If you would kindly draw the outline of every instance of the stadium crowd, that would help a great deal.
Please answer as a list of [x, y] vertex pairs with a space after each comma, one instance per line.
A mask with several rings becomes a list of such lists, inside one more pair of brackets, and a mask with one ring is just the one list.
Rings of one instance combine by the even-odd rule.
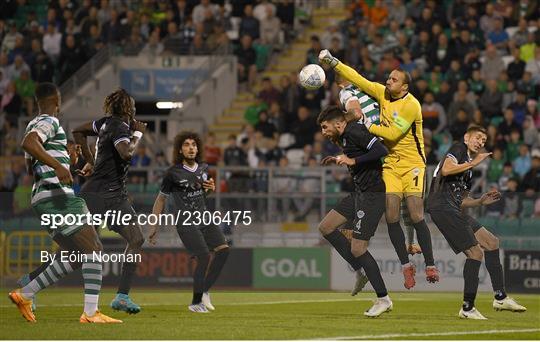
[[[291, 39], [299, 1], [221, 1], [197, 0], [122, 2], [57, 0], [39, 5], [21, 0], [3, 4], [0, 13], [0, 94], [4, 145], [16, 146], [10, 127], [16, 127], [19, 115], [31, 115], [33, 90], [36, 82], [65, 80], [107, 43], [120, 46], [125, 54], [145, 53], [152, 54], [181, 53], [206, 54], [221, 46], [234, 45], [238, 61], [239, 80], [248, 84], [250, 90], [258, 89], [257, 102], [246, 110], [244, 128], [221, 146], [212, 132], [206, 137], [205, 158], [212, 165], [260, 167], [270, 165], [286, 168], [290, 165], [316, 166], [323, 157], [339, 152], [318, 131], [315, 119], [322, 106], [337, 102], [339, 90], [333, 72], [328, 70], [326, 86], [311, 92], [298, 85], [297, 70], [280, 78], [278, 86], [269, 78], [260, 79], [258, 73], [264, 66], [257, 62], [266, 52], [260, 46], [279, 51], [281, 42]], [[540, 8], [536, 1], [442, 1], [359, 0], [350, 2], [345, 20], [332, 24], [322, 36], [312, 36], [305, 63], [318, 63], [318, 52], [324, 48], [371, 80], [384, 82], [392, 69], [400, 67], [410, 72], [414, 81], [409, 90], [422, 103], [425, 145], [428, 165], [436, 165], [453, 141], [461, 138], [469, 124], [476, 123], [488, 128], [489, 136], [487, 148], [494, 153], [487, 170], [487, 182], [504, 193], [503, 201], [487, 210], [492, 214], [509, 217], [540, 215], [540, 102]], [[13, 164], [12, 170], [4, 178], [3, 188], [12, 191], [25, 186], [23, 165]], [[134, 166], [167, 165], [163, 155], [151, 158], [141, 151]], [[248, 187], [269, 191], [264, 175], [256, 175]], [[233, 18], [240, 18], [237, 35], [231, 39], [226, 33], [234, 24]], [[312, 189], [306, 183], [299, 188]], [[284, 181], [284, 189], [291, 185]]]

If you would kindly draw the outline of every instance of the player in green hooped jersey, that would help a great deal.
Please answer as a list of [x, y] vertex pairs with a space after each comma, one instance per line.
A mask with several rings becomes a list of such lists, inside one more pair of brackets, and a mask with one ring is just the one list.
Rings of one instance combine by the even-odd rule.
[[[32, 308], [33, 299], [36, 293], [53, 284], [74, 270], [82, 267], [84, 286], [84, 308], [80, 319], [80, 323], [121, 323], [122, 321], [114, 319], [103, 314], [98, 310], [98, 302], [102, 278], [102, 267], [99, 257], [102, 247], [95, 229], [90, 225], [71, 220], [55, 225], [51, 220], [53, 214], [65, 219], [69, 216], [87, 215], [88, 211], [84, 200], [75, 196], [72, 187], [73, 180], [69, 170], [70, 162], [67, 145], [67, 137], [57, 118], [60, 110], [61, 98], [58, 88], [53, 83], [41, 83], [36, 88], [35, 95], [40, 113], [28, 124], [22, 144], [24, 150], [28, 172], [34, 176], [31, 204], [33, 208], [40, 217], [42, 225], [47, 228], [51, 236], [65, 254], [66, 258], [56, 258], [37, 277], [20, 288], [9, 293], [9, 297], [27, 321], [36, 323], [36, 318]], [[76, 260], [78, 262], [69, 262], [63, 259]], [[76, 253], [75, 258], [70, 255]]]
[[[373, 98], [346, 80], [338, 77], [337, 82], [341, 89], [339, 93], [339, 102], [342, 109], [346, 114], [347, 121], [358, 120], [364, 115], [373, 124], [380, 125], [380, 111], [378, 102]], [[407, 233], [407, 240], [408, 244], [407, 248], [410, 254], [422, 253], [420, 247], [414, 242], [414, 229], [405, 201], [402, 201], [401, 205], [402, 215]], [[364, 287], [368, 280], [362, 269], [357, 272], [357, 281], [351, 293], [354, 297]]]

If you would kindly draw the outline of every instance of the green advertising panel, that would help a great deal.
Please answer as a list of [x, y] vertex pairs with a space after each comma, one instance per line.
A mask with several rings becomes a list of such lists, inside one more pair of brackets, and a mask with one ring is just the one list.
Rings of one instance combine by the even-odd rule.
[[329, 289], [330, 259], [329, 248], [256, 248], [253, 252], [253, 271], [254, 279], [253, 284], [255, 288], [274, 289]]

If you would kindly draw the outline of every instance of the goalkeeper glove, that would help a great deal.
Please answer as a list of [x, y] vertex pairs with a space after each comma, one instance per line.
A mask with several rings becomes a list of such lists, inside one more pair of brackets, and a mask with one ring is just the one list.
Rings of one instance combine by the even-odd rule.
[[330, 50], [325, 49], [323, 50], [321, 50], [319, 54], [319, 60], [320, 62], [328, 65], [333, 68], [340, 62], [337, 58], [333, 57], [329, 51]]

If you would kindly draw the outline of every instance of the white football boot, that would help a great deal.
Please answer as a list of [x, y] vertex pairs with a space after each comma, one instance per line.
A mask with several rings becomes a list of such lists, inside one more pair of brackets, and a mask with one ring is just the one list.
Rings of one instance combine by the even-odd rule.
[[188, 308], [191, 312], [200, 313], [209, 313], [208, 309], [206, 307], [203, 303], [198, 303], [200, 304], [192, 304], [188, 306]]
[[382, 313], [389, 312], [393, 309], [393, 304], [389, 297], [387, 295], [386, 297], [380, 298], [379, 298], [375, 301], [373, 306], [368, 310], [364, 312], [364, 315], [368, 317], [377, 317], [381, 315]]
[[362, 290], [368, 282], [369, 281], [366, 274], [364, 273], [362, 268], [358, 270], [357, 270], [355, 274], [356, 276], [356, 281], [353, 287], [351, 292], [351, 296], [354, 296], [361, 292]]
[[525, 312], [527, 309], [523, 306], [519, 304], [512, 298], [508, 296], [501, 300], [494, 299], [493, 304], [493, 308], [497, 311], [501, 311], [505, 310], [515, 312]]
[[213, 311], [215, 310], [215, 308], [212, 304], [210, 298], [210, 296], [208, 292], [204, 292], [202, 298], [202, 302], [208, 310]]
[[460, 309], [459, 316], [460, 318], [467, 319], [483, 320], [487, 320], [487, 318], [482, 315], [477, 309], [473, 307], [470, 311], [464, 311], [462, 307], [462, 309]]

